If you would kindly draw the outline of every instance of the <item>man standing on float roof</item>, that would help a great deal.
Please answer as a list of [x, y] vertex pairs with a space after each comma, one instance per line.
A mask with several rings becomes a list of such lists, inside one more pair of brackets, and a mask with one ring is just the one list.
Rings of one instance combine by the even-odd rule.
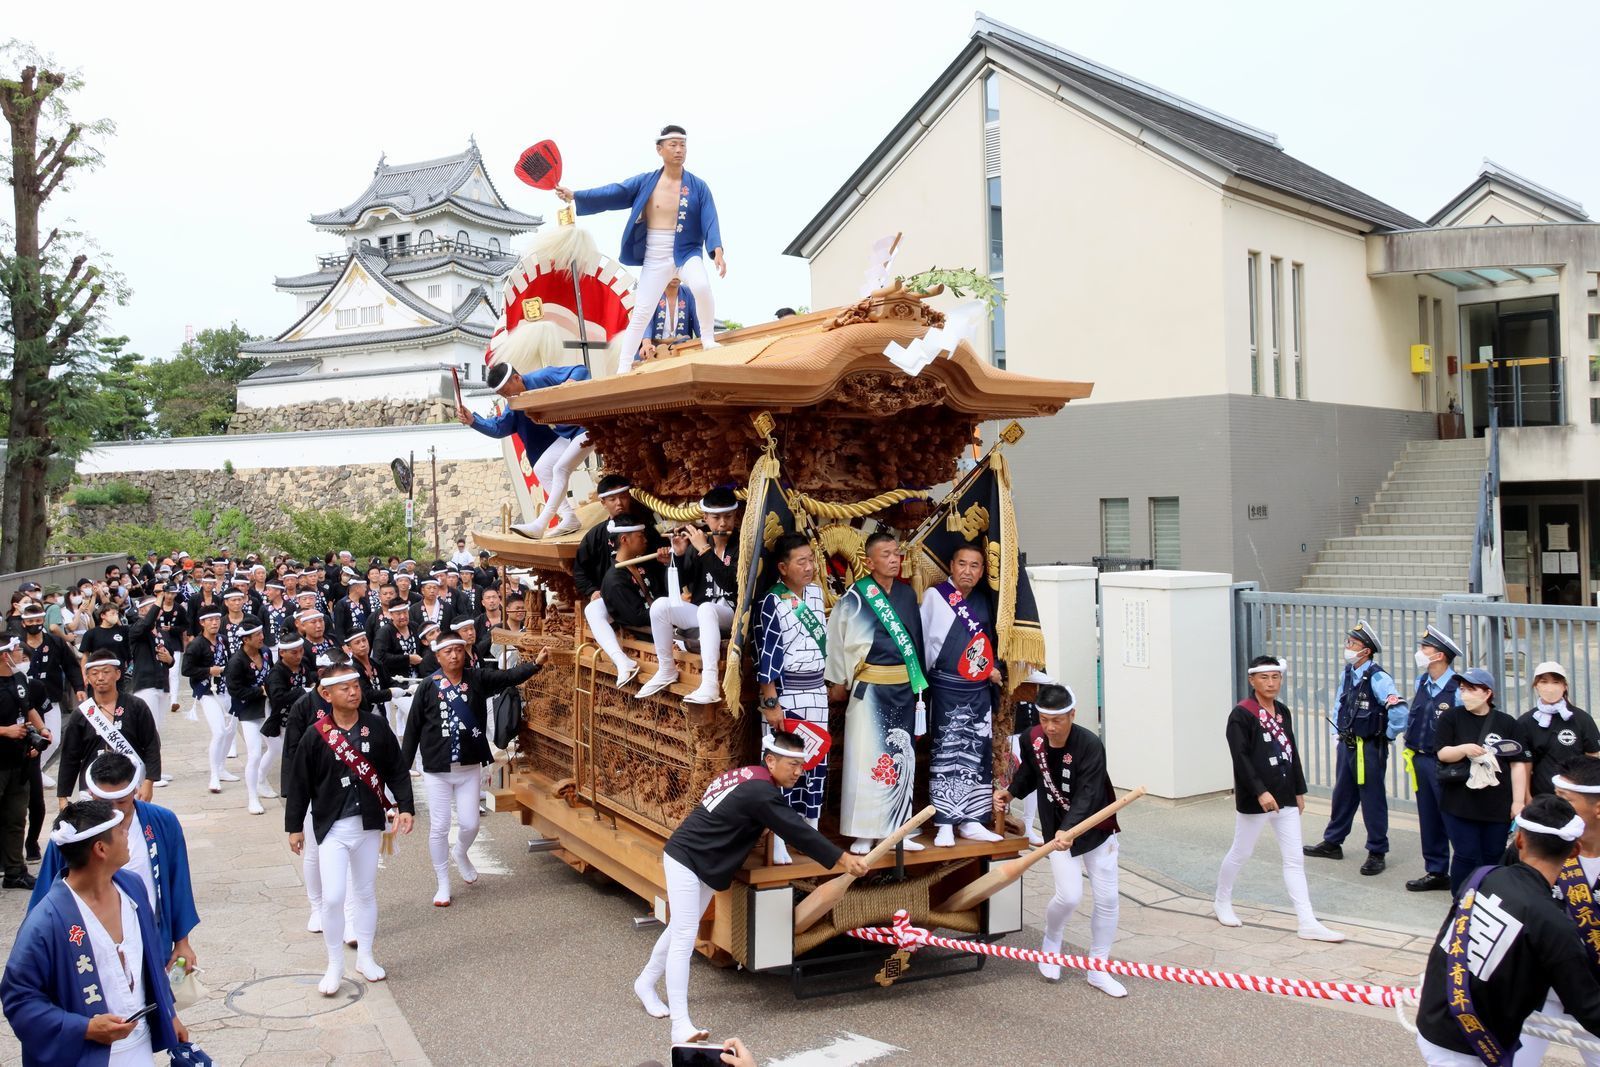
[[560, 199], [573, 203], [579, 216], [627, 208], [631, 216], [623, 235], [620, 259], [624, 265], [641, 268], [630, 322], [619, 345], [619, 374], [630, 370], [641, 341], [675, 272], [690, 290], [702, 329], [702, 349], [718, 348], [714, 335], [714, 303], [702, 255], [709, 252], [720, 278], [726, 274], [721, 233], [713, 197], [706, 182], [683, 169], [687, 151], [686, 134], [682, 125], [663, 126], [654, 143], [663, 166], [652, 172], [641, 173], [622, 182], [576, 192], [560, 185], [555, 190]]

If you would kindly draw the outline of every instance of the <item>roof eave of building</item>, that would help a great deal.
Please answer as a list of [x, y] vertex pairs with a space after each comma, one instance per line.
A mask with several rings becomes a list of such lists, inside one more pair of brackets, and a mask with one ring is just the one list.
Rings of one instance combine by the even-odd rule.
[[[333, 353], [348, 354], [366, 351], [395, 350], [429, 346], [458, 334], [463, 341], [487, 342], [493, 331], [489, 328], [463, 321], [456, 321], [435, 326], [406, 328], [426, 332], [410, 337], [396, 337], [381, 332], [352, 335], [347, 342], [327, 344], [328, 338], [322, 337], [290, 342], [273, 341], [242, 345], [240, 351], [251, 357], [273, 362], [318, 357]], [[292, 346], [273, 351], [260, 351], [258, 345], [281, 345]]]

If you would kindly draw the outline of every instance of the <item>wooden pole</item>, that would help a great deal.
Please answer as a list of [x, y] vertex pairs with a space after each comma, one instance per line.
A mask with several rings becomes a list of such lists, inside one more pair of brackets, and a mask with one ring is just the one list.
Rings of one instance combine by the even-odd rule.
[[[963, 911], [983, 902], [1003, 888], [1019, 879], [1025, 871], [1047, 855], [1065, 846], [1058, 839], [1049, 841], [1022, 856], [1002, 864], [963, 887], [936, 908], [939, 911]], [[1065, 845], [1112, 816], [1146, 792], [1145, 787], [1141, 785], [1088, 817], [1067, 831]]]
[[[793, 931], [796, 936], [808, 929], [832, 910], [844, 896], [857, 877], [846, 872], [822, 884], [795, 907]], [[876, 845], [864, 858], [869, 865], [891, 850], [905, 837], [935, 814], [935, 808], [930, 805], [919, 812]]]
[[436, 448], [430, 445], [431, 485], [434, 536], [433, 540], [434, 558], [440, 558], [439, 511], [437, 489], [437, 471]]

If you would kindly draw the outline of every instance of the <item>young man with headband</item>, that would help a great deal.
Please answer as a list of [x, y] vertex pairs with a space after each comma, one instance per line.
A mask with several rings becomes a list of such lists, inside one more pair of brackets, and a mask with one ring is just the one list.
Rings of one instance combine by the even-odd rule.
[[[672, 1040], [675, 1044], [705, 1040], [709, 1032], [690, 1021], [687, 1006], [689, 968], [700, 921], [715, 892], [725, 890], [765, 828], [828, 869], [837, 865], [845, 872], [861, 877], [868, 869], [864, 859], [844, 852], [801, 819], [784, 800], [781, 791], [792, 788], [802, 774], [806, 757], [802, 741], [796, 735], [778, 730], [764, 739], [762, 764], [729, 770], [712, 781], [697, 805], [667, 840], [662, 858], [669, 906], [669, 922], [633, 987], [648, 1013], [656, 1018], [672, 1018]], [[655, 987], [665, 977], [668, 1002], [661, 1002]]]
[[1515, 821], [1514, 844], [1519, 861], [1509, 866], [1480, 867], [1471, 874], [1433, 944], [1427, 964], [1417, 1010], [1417, 1043], [1425, 1063], [1438, 1067], [1478, 1067], [1482, 1063], [1508, 1063], [1528, 1016], [1543, 1005], [1553, 989], [1568, 1013], [1589, 1033], [1600, 1033], [1600, 984], [1596, 980], [1589, 948], [1577, 935], [1572, 919], [1550, 900], [1567, 861], [1576, 854], [1586, 826], [1571, 804], [1557, 796], [1540, 796], [1526, 804]]
[[421, 682], [414, 695], [402, 745], [402, 762], [409, 767], [420, 753], [430, 819], [428, 846], [438, 886], [432, 902], [437, 907], [451, 906], [449, 835], [452, 809], [459, 828], [453, 856], [464, 881], [470, 885], [479, 877], [467, 854], [478, 833], [482, 767], [493, 761], [488, 742], [489, 699], [535, 675], [549, 659], [549, 648], [541, 648], [536, 658], [506, 671], [467, 665], [468, 647], [464, 638], [454, 633], [437, 641], [433, 650], [440, 667]]
[[734, 602], [738, 594], [738, 535], [740, 505], [732, 488], [716, 487], [705, 493], [700, 502], [706, 529], [690, 523], [673, 535], [672, 559], [683, 575], [686, 599], [665, 594], [650, 604], [649, 621], [659, 665], [655, 675], [636, 693], [640, 700], [665, 690], [677, 681], [680, 673], [673, 658], [674, 632], [679, 629], [699, 635], [702, 670], [700, 685], [684, 699], [687, 704], [712, 704], [722, 702], [721, 636], [732, 627]]
[[[68, 803], [50, 836], [67, 869], [23, 921], [0, 982], [0, 1003], [24, 1050], [24, 1063], [105, 1063], [114, 1067], [152, 1063], [154, 1054], [188, 1040], [187, 1030], [177, 1017], [165, 968], [167, 956], [151, 905], [139, 877], [124, 869], [129, 857], [127, 816], [104, 799]], [[148, 1004], [155, 1009], [131, 1022]], [[109, 1047], [108, 1051], [90, 1050], [91, 1043]]]
[[225, 759], [236, 732], [236, 721], [230, 713], [224, 675], [229, 656], [226, 643], [220, 637], [222, 610], [212, 604], [197, 609], [198, 635], [190, 641], [183, 654], [183, 674], [190, 681], [193, 700], [205, 717], [212, 736], [208, 751], [209, 781], [208, 788], [211, 793], [221, 793], [221, 782], [237, 781], [238, 777], [226, 769]]
[[326, 996], [336, 995], [342, 982], [346, 936], [344, 917], [346, 891], [354, 894], [358, 971], [369, 981], [382, 981], [387, 975], [372, 953], [378, 915], [375, 886], [382, 832], [411, 833], [414, 815], [410, 779], [401, 760], [399, 744], [380, 715], [362, 712], [362, 690], [359, 675], [341, 655], [319, 671], [319, 693], [332, 710], [316, 720], [300, 740], [295, 753], [296, 772], [289, 778], [285, 824], [291, 850], [298, 855], [305, 845], [304, 825], [308, 810], [321, 853], [321, 921], [329, 966], [317, 989]]
[[[1045, 837], [1055, 836], [1057, 849], [1048, 855], [1056, 890], [1046, 910], [1042, 951], [1059, 953], [1064, 927], [1082, 901], [1084, 876], [1087, 872], [1094, 898], [1090, 927], [1090, 957], [1107, 960], [1119, 919], [1118, 825], [1114, 816], [1069, 840], [1065, 833], [1116, 798], [1106, 770], [1103, 742], [1093, 733], [1074, 729], [1075, 699], [1068, 686], [1043, 684], [1035, 701], [1040, 722], [1022, 738], [1020, 764], [1008, 789], [994, 789], [994, 809], [1004, 811], [1012, 799], [1040, 791], [1039, 811]], [[1126, 997], [1126, 989], [1107, 972], [1086, 970], [1087, 983], [1114, 998]], [[1060, 965], [1039, 964], [1040, 972], [1050, 981], [1060, 980]]]
[[722, 238], [714, 200], [706, 182], [684, 169], [687, 152], [687, 136], [683, 126], [667, 125], [655, 137], [655, 148], [663, 166], [618, 183], [576, 192], [560, 185], [554, 190], [561, 199], [574, 204], [578, 216], [626, 208], [629, 212], [619, 259], [624, 265], [641, 268], [630, 322], [618, 347], [618, 373], [631, 370], [638, 347], [657, 311], [658, 304], [673, 276], [679, 277], [692, 294], [703, 331], [702, 348], [719, 347], [714, 339], [714, 301], [702, 253], [709, 253], [720, 277], [726, 275]]
[[[633, 679], [640, 670], [639, 662], [627, 656], [616, 635], [615, 626], [619, 625], [636, 632], [651, 632], [651, 605], [667, 591], [665, 568], [657, 557], [624, 567], [613, 565], [602, 580], [602, 599], [584, 606], [585, 619], [596, 642], [612, 662], [617, 674], [616, 684], [619, 689]], [[629, 513], [611, 518], [606, 525], [618, 562], [637, 560], [649, 553], [647, 530], [650, 524], [646, 517]]]
[[1291, 710], [1277, 699], [1283, 685], [1287, 662], [1268, 656], [1257, 656], [1251, 663], [1246, 676], [1253, 693], [1232, 708], [1224, 730], [1233, 765], [1236, 815], [1233, 842], [1219, 869], [1213, 909], [1222, 926], [1237, 927], [1244, 925], [1233, 910], [1232, 896], [1237, 877], [1250, 858], [1262, 831], [1271, 826], [1280, 851], [1283, 882], [1297, 914], [1300, 938], [1339, 943], [1346, 936], [1321, 924], [1314, 914], [1305, 875], [1301, 823], [1307, 789], [1299, 748], [1294, 735]]
[[72, 793], [83, 785], [83, 774], [95, 756], [104, 751], [118, 751], [142, 766], [145, 779], [139, 790], [139, 799], [149, 801], [152, 796], [152, 780], [161, 773], [161, 744], [153, 714], [141, 699], [118, 692], [122, 663], [114, 653], [103, 650], [89, 654], [85, 664], [85, 675], [92, 692], [64, 725], [57, 790], [61, 805], [65, 807]]
[[[90, 797], [108, 802], [127, 818], [129, 857], [123, 868], [137, 876], [154, 905], [154, 922], [160, 934], [156, 955], [165, 958], [167, 970], [181, 955], [192, 968], [197, 958], [188, 936], [199, 921], [192, 890], [185, 835], [175, 814], [166, 808], [136, 798], [144, 776], [137, 764], [118, 752], [103, 752], [88, 766], [86, 791]], [[45, 851], [29, 908], [37, 907], [48, 895], [54, 882], [67, 871], [61, 848], [52, 844]]]

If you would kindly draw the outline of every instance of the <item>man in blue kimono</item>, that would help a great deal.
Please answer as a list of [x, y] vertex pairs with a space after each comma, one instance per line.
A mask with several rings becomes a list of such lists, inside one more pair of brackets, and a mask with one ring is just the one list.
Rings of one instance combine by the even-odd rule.
[[[152, 906], [138, 877], [124, 869], [129, 854], [127, 818], [107, 801], [96, 799], [69, 803], [49, 839], [60, 850], [68, 873], [52, 881], [44, 900], [25, 917], [0, 980], [0, 1006], [21, 1043], [23, 1067], [100, 1067], [109, 1063], [152, 1063], [154, 1053], [188, 1041], [188, 1032], [176, 1014]], [[155, 1009], [135, 1022], [128, 1019], [149, 1004]]]
[[[192, 970], [197, 959], [188, 937], [198, 921], [189, 873], [185, 835], [175, 814], [166, 808], [135, 799], [144, 776], [141, 769], [121, 753], [104, 752], [91, 764], [87, 776], [87, 790], [94, 798], [106, 801], [124, 814], [130, 853], [125, 868], [139, 879], [154, 906], [154, 921], [160, 937], [156, 953], [166, 960], [168, 969], [180, 955]], [[29, 908], [42, 904], [56, 881], [67, 872], [61, 849], [51, 844], [45, 849]]]
[[958, 833], [962, 839], [992, 842], [1001, 838], [983, 824], [991, 814], [993, 787], [992, 725], [997, 664], [994, 603], [985, 584], [985, 552], [979, 544], [964, 543], [950, 554], [950, 578], [926, 589], [921, 604], [923, 660], [928, 669], [931, 735], [930, 801], [935, 807], [936, 847], [953, 847]]
[[[554, 386], [570, 381], [589, 380], [590, 374], [585, 366], [549, 366], [519, 376], [507, 364], [499, 363], [490, 368], [485, 380], [507, 403], [502, 413], [487, 419], [472, 412], [464, 405], [458, 405], [457, 420], [482, 434], [499, 439], [515, 434], [522, 439], [525, 456], [545, 494], [544, 504], [532, 523], [511, 525], [512, 531], [532, 539], [574, 532], [582, 526], [565, 492], [571, 475], [593, 450], [584, 427], [564, 424], [544, 427], [508, 402], [525, 391]], [[560, 522], [552, 529], [548, 523], [558, 513]]]
[[658, 304], [655, 315], [639, 347], [639, 359], [653, 358], [661, 342], [679, 342], [701, 336], [701, 328], [692, 293], [682, 286], [680, 277], [673, 276]]
[[656, 150], [663, 166], [618, 183], [576, 192], [560, 185], [555, 190], [560, 199], [574, 203], [578, 216], [625, 208], [631, 214], [624, 230], [620, 260], [625, 265], [641, 268], [629, 325], [619, 345], [619, 373], [630, 370], [640, 343], [674, 274], [690, 289], [703, 327], [702, 348], [718, 347], [714, 339], [714, 304], [702, 254], [709, 253], [720, 277], [727, 273], [714, 199], [706, 182], [683, 169], [687, 151], [685, 130], [681, 126], [668, 125], [656, 137]]

